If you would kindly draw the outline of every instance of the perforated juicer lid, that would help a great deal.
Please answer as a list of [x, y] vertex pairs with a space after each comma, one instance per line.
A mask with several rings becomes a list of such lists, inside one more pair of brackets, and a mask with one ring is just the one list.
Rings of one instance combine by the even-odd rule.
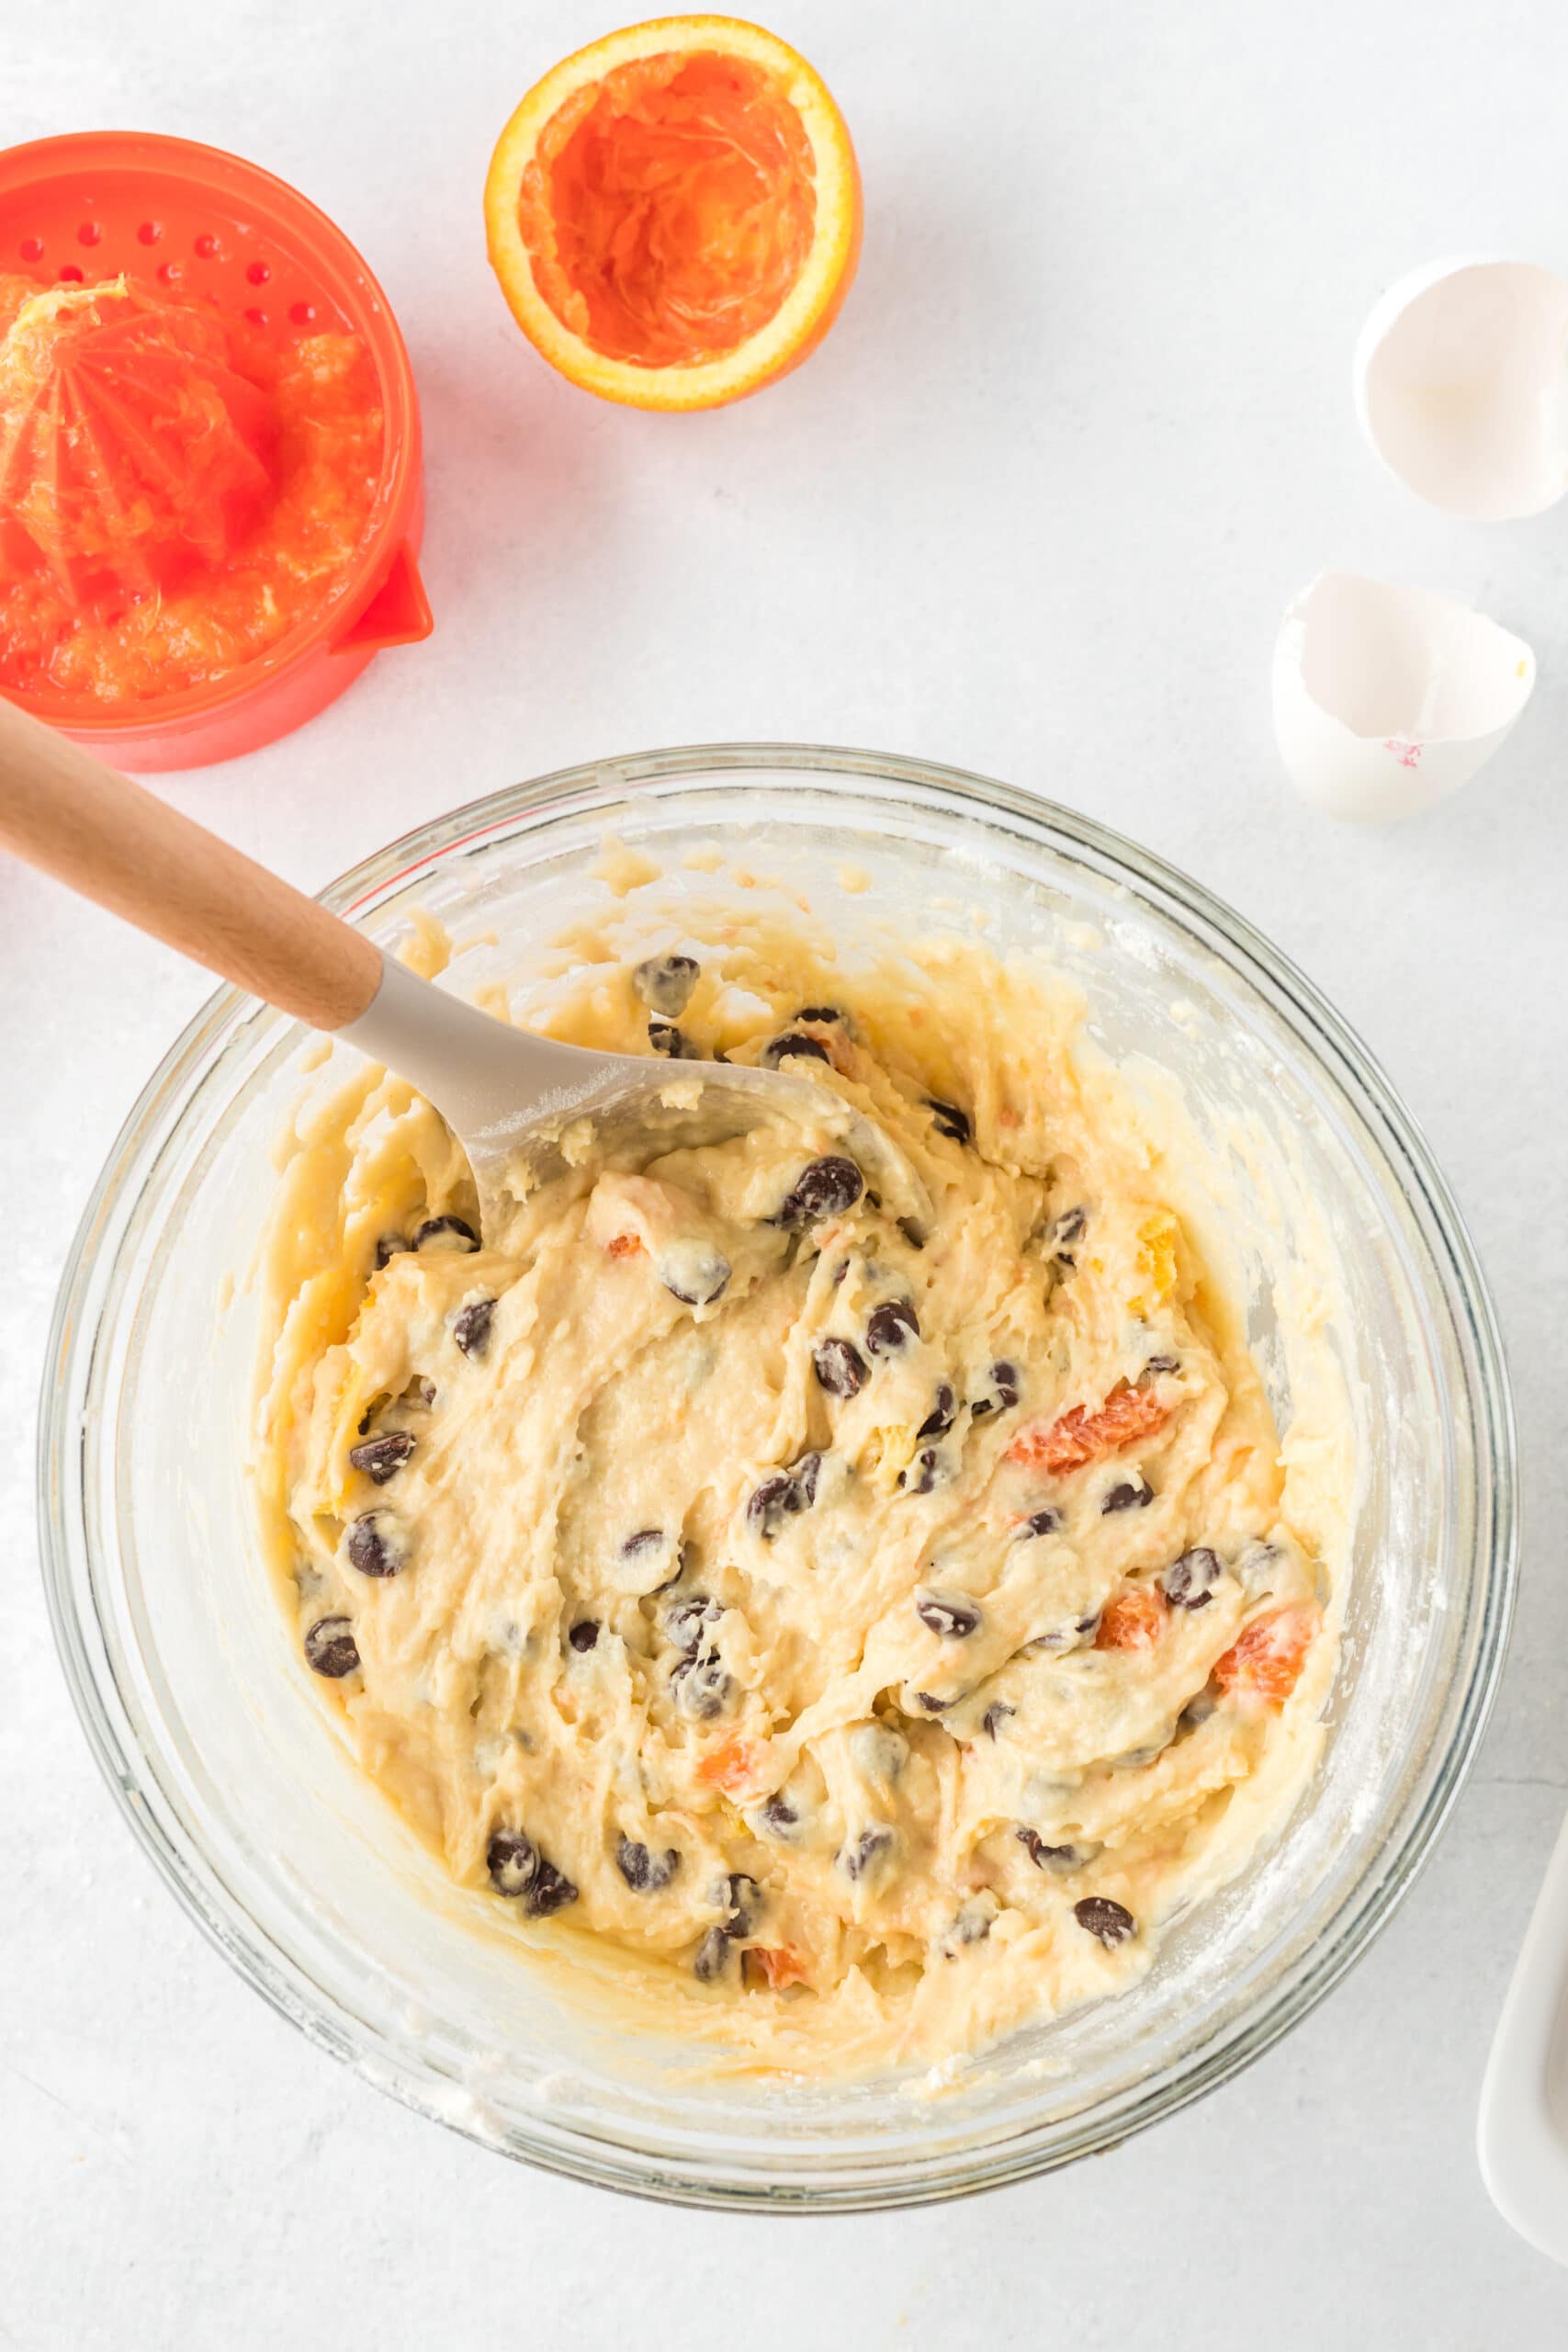
[[[126, 276], [152, 286], [201, 296], [278, 346], [314, 332], [353, 333], [362, 336], [376, 368], [385, 421], [381, 472], [365, 539], [331, 609], [304, 620], [243, 668], [221, 677], [138, 703], [137, 722], [194, 713], [263, 684], [313, 646], [348, 629], [383, 589], [418, 488], [420, 445], [417, 402], [406, 350], [384, 292], [355, 247], [329, 218], [294, 187], [258, 166], [220, 149], [150, 132], [96, 131], [59, 136], [0, 152], [0, 271], [68, 286]], [[400, 609], [393, 626], [369, 642], [392, 643], [428, 634], [431, 616], [416, 575], [406, 564], [399, 578]], [[69, 726], [104, 718], [94, 705], [74, 712], [67, 696], [17, 698]]]

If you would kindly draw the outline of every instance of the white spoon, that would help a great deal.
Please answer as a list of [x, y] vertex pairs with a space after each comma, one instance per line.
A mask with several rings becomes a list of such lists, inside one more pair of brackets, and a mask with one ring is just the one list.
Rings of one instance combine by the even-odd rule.
[[283, 1012], [345, 1040], [412, 1083], [450, 1125], [471, 1161], [485, 1231], [493, 1235], [506, 1202], [560, 1168], [562, 1131], [589, 1118], [603, 1147], [645, 1138], [651, 1151], [722, 1140], [766, 1121], [793, 1124], [823, 1153], [835, 1142], [881, 1193], [890, 1212], [925, 1219], [931, 1207], [919, 1179], [889, 1139], [825, 1086], [794, 1071], [596, 1052], [542, 1037], [488, 1016], [408, 970], [326, 909], [0, 697], [0, 844]]
[[1478, 2154], [1484, 2182], [1499, 2211], [1529, 2243], [1561, 2264], [1568, 2265], [1568, 1825], [1565, 1821], [1551, 1857], [1499, 2019], [1482, 2090], [1478, 2124]]

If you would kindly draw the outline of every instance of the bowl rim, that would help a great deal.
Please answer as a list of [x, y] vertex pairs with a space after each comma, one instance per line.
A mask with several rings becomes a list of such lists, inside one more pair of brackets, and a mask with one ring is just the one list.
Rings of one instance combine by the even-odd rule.
[[[1472, 1560], [1473, 1653], [1467, 1680], [1457, 1657], [1443, 1698], [1447, 1741], [1435, 1733], [1395, 1807], [1376, 1883], [1346, 1898], [1334, 1927], [1289, 1961], [1253, 2007], [1221, 2020], [1208, 2040], [1111, 2102], [948, 2157], [896, 2160], [919, 2168], [804, 2189], [725, 2170], [723, 2158], [670, 2157], [581, 2126], [493, 2133], [471, 2129], [438, 2094], [455, 2079], [426, 2059], [357, 2047], [318, 1988], [315, 2012], [293, 1990], [301, 1971], [228, 1895], [215, 1902], [203, 1878], [204, 1856], [180, 1850], [138, 1782], [144, 1765], [110, 1668], [107, 1690], [89, 1650], [102, 1623], [85, 1623], [72, 1584], [77, 1556], [92, 1582], [96, 1545], [83, 1476], [83, 1423], [69, 1407], [79, 1384], [86, 1395], [100, 1350], [94, 1287], [109, 1283], [150, 1180], [182, 1125], [216, 1047], [254, 1008], [254, 999], [224, 986], [197, 1009], [141, 1089], [97, 1175], [62, 1268], [45, 1355], [37, 1448], [40, 1562], [51, 1625], [69, 1690], [96, 1764], [143, 1849], [206, 1937], [281, 2016], [420, 2115], [559, 2176], [671, 2204], [755, 2211], [863, 2211], [934, 2203], [1014, 2183], [1116, 2145], [1233, 2078], [1304, 2018], [1363, 1956], [1417, 1878], [1468, 1775], [1496, 1695], [1513, 1616], [1518, 1566], [1517, 1444], [1507, 1364], [1489, 1287], [1454, 1197], [1417, 1124], [1376, 1058], [1311, 980], [1247, 920], [1179, 869], [1111, 829], [1035, 792], [920, 757], [808, 743], [739, 742], [677, 747], [577, 763], [472, 800], [412, 828], [321, 889], [320, 901], [352, 921], [414, 877], [525, 817], [622, 807], [637, 786], [728, 778], [735, 786], [805, 772], [866, 784], [931, 786], [1064, 840], [1104, 878], [1133, 878], [1161, 916], [1206, 944], [1258, 992], [1355, 1111], [1416, 1206], [1445, 1306], [1464, 1317], [1475, 1369], [1465, 1384], [1477, 1441], [1477, 1509]], [[117, 1206], [131, 1222], [114, 1232]]]

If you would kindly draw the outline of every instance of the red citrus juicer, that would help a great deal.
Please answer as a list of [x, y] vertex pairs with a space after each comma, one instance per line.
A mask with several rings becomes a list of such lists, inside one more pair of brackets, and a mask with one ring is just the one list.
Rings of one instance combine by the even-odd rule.
[[18, 693], [11, 698], [120, 766], [147, 771], [202, 764], [256, 750], [308, 720], [351, 684], [378, 650], [424, 639], [434, 624], [417, 566], [423, 507], [420, 415], [407, 350], [383, 292], [356, 250], [328, 218], [285, 181], [222, 150], [156, 134], [111, 131], [57, 136], [0, 152], [0, 268], [56, 283], [90, 282], [121, 274], [209, 297], [252, 331], [281, 342], [312, 332], [352, 332], [362, 337], [378, 371], [385, 424], [381, 476], [367, 533], [342, 595], [253, 661], [216, 680], [139, 702], [132, 716], [107, 713], [87, 696]]

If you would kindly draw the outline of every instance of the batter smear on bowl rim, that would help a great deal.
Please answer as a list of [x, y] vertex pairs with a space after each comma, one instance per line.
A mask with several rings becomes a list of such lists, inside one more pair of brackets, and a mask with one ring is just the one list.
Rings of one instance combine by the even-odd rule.
[[586, 963], [544, 1023], [570, 1041], [668, 1056], [676, 1085], [716, 1055], [806, 1069], [884, 1127], [927, 1185], [930, 1219], [897, 1218], [830, 1138], [778, 1128], [639, 1164], [604, 1164], [591, 1141], [483, 1247], [466, 1161], [434, 1113], [398, 1080], [357, 1080], [300, 1134], [272, 1230], [256, 1487], [270, 1551], [322, 1700], [340, 1704], [361, 1762], [453, 1876], [530, 1942], [613, 1951], [650, 2016], [729, 2044], [762, 2070], [942, 2061], [1030, 2020], [1123, 1988], [1151, 1965], [1166, 1922], [1233, 1876], [1287, 1818], [1317, 1758], [1337, 1611], [1325, 1569], [1285, 1505], [1292, 1476], [1239, 1325], [1161, 1188], [1111, 1073], [1081, 1062], [1068, 996], [978, 944], [934, 942], [851, 975], [812, 931], [755, 919], [627, 961]]

